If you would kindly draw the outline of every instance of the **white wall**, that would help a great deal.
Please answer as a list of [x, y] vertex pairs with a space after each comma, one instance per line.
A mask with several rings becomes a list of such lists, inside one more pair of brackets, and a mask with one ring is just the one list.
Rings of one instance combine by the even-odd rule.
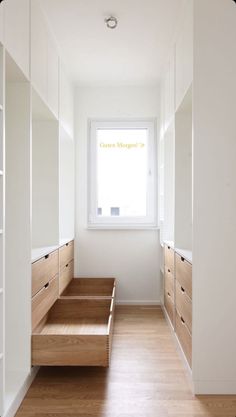
[[159, 113], [159, 92], [157, 88], [149, 87], [124, 87], [77, 88], [75, 105], [76, 167], [76, 235], [75, 269], [77, 276], [114, 276], [118, 279], [117, 288], [117, 295], [118, 301], [133, 302], [154, 302], [159, 301], [161, 296], [160, 283], [160, 261], [159, 236], [157, 231], [115, 231], [87, 230], [87, 191], [88, 187], [87, 172], [87, 164], [88, 118], [127, 118], [156, 117]]
[[236, 131], [235, 112], [236, 90], [236, 57], [235, 50], [236, 28], [236, 4], [230, 0], [195, 0], [194, 11], [194, 81], [193, 85], [194, 165], [194, 192], [193, 209], [194, 213], [193, 238], [193, 376], [196, 393], [216, 393], [236, 394], [236, 362], [235, 358], [236, 346], [236, 316], [235, 312], [236, 288], [236, 264], [235, 247], [236, 225], [235, 219], [236, 209]]

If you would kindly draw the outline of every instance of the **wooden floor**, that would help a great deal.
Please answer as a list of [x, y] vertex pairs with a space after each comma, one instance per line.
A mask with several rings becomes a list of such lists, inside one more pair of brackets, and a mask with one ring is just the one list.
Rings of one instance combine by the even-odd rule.
[[194, 397], [191, 392], [190, 384], [174, 341], [173, 337], [160, 308], [124, 307], [117, 307], [114, 332], [112, 360], [110, 369], [88, 368], [41, 368], [18, 412], [16, 417], [178, 417], [236, 417], [236, 396], [222, 397], [217, 396], [199, 397]]

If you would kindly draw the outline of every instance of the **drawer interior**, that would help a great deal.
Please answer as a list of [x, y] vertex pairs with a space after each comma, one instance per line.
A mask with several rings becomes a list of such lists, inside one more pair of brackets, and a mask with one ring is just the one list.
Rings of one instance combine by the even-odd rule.
[[115, 278], [73, 278], [68, 285], [61, 295], [61, 297], [115, 297]]
[[105, 335], [109, 334], [109, 323], [110, 315], [113, 311], [113, 300], [69, 300], [58, 299], [49, 312], [34, 331], [33, 334], [48, 335]]

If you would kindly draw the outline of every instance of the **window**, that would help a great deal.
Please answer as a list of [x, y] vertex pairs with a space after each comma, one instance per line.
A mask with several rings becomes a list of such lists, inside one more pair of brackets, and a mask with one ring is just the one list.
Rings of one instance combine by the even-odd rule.
[[117, 122], [113, 121], [91, 121], [90, 130], [90, 184], [89, 207], [88, 226], [91, 228], [141, 228], [156, 227], [156, 149], [154, 137], [154, 121], [140, 121]]

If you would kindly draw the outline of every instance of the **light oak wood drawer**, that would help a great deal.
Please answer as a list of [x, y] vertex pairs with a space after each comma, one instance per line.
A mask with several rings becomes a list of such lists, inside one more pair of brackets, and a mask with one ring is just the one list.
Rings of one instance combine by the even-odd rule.
[[176, 253], [175, 256], [176, 261], [175, 265], [176, 271], [176, 278], [181, 286], [182, 286], [190, 298], [192, 299], [192, 265], [182, 257]]
[[67, 287], [73, 278], [74, 274], [74, 262], [72, 259], [61, 271], [60, 269], [59, 282], [59, 294], [61, 294]]
[[72, 241], [68, 243], [60, 248], [59, 249], [59, 260], [60, 270], [64, 268], [70, 261], [74, 259], [74, 241]]
[[32, 329], [34, 329], [46, 314], [58, 298], [58, 274], [57, 276], [48, 282], [32, 299]]
[[176, 326], [175, 330], [180, 343], [185, 354], [187, 360], [191, 368], [192, 358], [192, 338], [190, 333], [183, 319], [179, 314], [177, 310], [176, 312], [175, 317], [175, 326]]
[[184, 320], [190, 332], [191, 334], [192, 332], [192, 302], [191, 300], [184, 290], [176, 280], [176, 308], [179, 314]]
[[57, 250], [53, 252], [40, 259], [32, 264], [32, 296], [33, 296], [44, 287], [44, 285], [50, 281], [57, 273], [58, 275], [59, 266], [58, 259], [59, 261], [58, 254], [58, 250]]
[[165, 244], [164, 253], [164, 259], [165, 267], [167, 267], [174, 275], [174, 251], [170, 246], [166, 245]]
[[78, 300], [59, 299], [39, 325], [32, 335], [32, 365], [59, 366], [109, 366], [110, 353], [111, 347], [112, 327], [114, 311], [114, 299], [104, 299], [94, 300], [90, 299]]
[[166, 267], [165, 270], [165, 276], [164, 281], [165, 291], [169, 293], [173, 301], [174, 301], [174, 276], [170, 271], [170, 269]]
[[164, 291], [164, 304], [166, 311], [173, 326], [174, 326], [174, 313], [175, 315], [174, 303], [173, 299], [171, 297], [170, 293], [166, 291]]
[[92, 297], [115, 297], [115, 278], [74, 278], [65, 289], [61, 295], [61, 297], [75, 297], [73, 298], [87, 297], [91, 298]]

